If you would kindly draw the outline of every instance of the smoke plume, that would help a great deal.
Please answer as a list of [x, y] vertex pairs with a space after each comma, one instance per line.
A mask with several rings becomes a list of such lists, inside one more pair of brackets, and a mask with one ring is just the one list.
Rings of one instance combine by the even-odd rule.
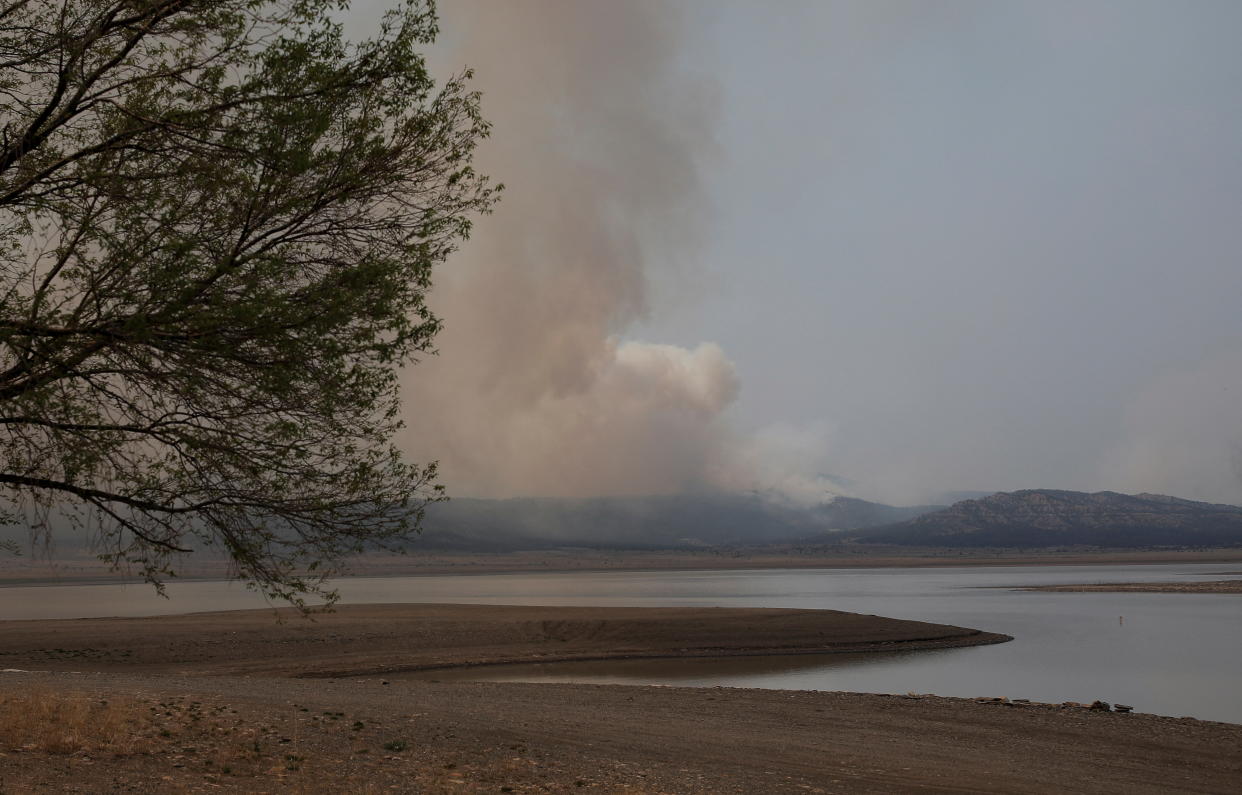
[[656, 269], [679, 268], [692, 249], [703, 202], [699, 157], [710, 148], [711, 88], [677, 63], [684, 21], [673, 6], [651, 2], [620, 3], [534, 0], [520, 3], [465, 2], [442, 5], [446, 49], [438, 57], [445, 65], [473, 67], [494, 131], [477, 158], [480, 169], [507, 186], [496, 213], [479, 221], [473, 238], [436, 274], [431, 303], [446, 325], [437, 342], [440, 353], [408, 369], [403, 376], [408, 428], [402, 445], [415, 460], [440, 459], [442, 480], [454, 495], [484, 496], [664, 493], [715, 486], [732, 442], [719, 416], [739, 390], [734, 368], [719, 347], [707, 342], [692, 349], [624, 340], [624, 333], [648, 308], [648, 279]]
[[1160, 493], [1213, 502], [1242, 504], [1242, 394], [1242, 354], [1230, 352], [1208, 357], [1195, 365], [1161, 374], [1134, 396], [1124, 412], [1124, 441], [1107, 455], [1102, 469], [1103, 482], [1122, 491]]

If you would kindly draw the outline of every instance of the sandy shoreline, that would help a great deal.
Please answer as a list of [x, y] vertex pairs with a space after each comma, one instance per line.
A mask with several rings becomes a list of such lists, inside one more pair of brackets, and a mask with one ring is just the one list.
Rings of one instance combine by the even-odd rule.
[[[847, 569], [862, 568], [926, 568], [996, 566], [1051, 566], [1137, 565], [1171, 563], [1242, 563], [1242, 549], [1180, 550], [1042, 551], [990, 550], [917, 550], [898, 548], [883, 551], [872, 548], [848, 552], [805, 550], [774, 552], [751, 549], [688, 551], [623, 551], [568, 549], [504, 553], [429, 553], [416, 551], [408, 555], [367, 555], [351, 562], [349, 577], [388, 577], [548, 572], [552, 573], [661, 570]], [[0, 558], [0, 587], [21, 586], [138, 583], [138, 579], [114, 572], [92, 556], [68, 558]], [[196, 559], [176, 567], [179, 581], [228, 579], [229, 569], [225, 562]]]
[[1115, 793], [1234, 792], [1242, 774], [1242, 726], [1154, 716], [979, 703], [966, 699], [744, 689], [409, 682], [386, 684], [377, 679], [324, 680], [69, 674], [0, 674], [0, 697], [44, 687], [102, 700], [126, 699], [157, 714], [159, 728], [141, 753], [120, 757], [100, 753], [61, 757], [4, 749], [0, 772], [11, 791], [126, 792], [595, 792], [628, 793], [817, 792], [1110, 792]]
[[832, 611], [755, 608], [695, 608], [539, 607], [435, 604], [343, 605], [334, 612], [303, 619], [291, 610], [252, 610], [136, 618], [0, 621], [0, 667], [159, 674], [306, 677], [352, 676], [461, 666], [617, 658], [717, 656], [884, 651], [981, 645], [1009, 640], [1008, 636], [966, 628]]
[[1211, 594], [1242, 594], [1242, 580], [1219, 580], [1204, 582], [1180, 582], [1110, 583], [1053, 585], [1023, 587], [1016, 590], [1051, 592], [1090, 592], [1113, 593], [1188, 593]]
[[698, 551], [618, 551], [574, 549], [487, 554], [413, 553], [409, 556], [369, 556], [359, 560], [350, 568], [354, 576], [405, 576], [421, 574], [441, 574], [655, 570], [740, 570], [763, 569], [943, 568], [989, 566], [1035, 566], [1058, 565], [1076, 566], [1181, 563], [1242, 563], [1242, 549], [1059, 551], [1019, 550], [962, 550], [853, 547], [836, 549], [794, 548], [778, 551], [749, 548]]
[[1242, 775], [1242, 726], [1185, 719], [950, 698], [740, 689], [436, 682], [385, 679], [383, 672], [430, 666], [621, 656], [884, 650], [1000, 642], [1007, 637], [972, 629], [828, 611], [706, 608], [579, 608], [458, 605], [351, 605], [311, 622], [265, 610], [145, 618], [0, 622], [0, 709], [33, 692], [98, 705], [122, 704], [141, 720], [140, 743], [122, 753], [99, 748], [57, 755], [31, 747], [0, 747], [0, 782], [13, 791], [230, 792], [739, 792], [1046, 791], [1049, 781], [1085, 792], [1231, 791]]

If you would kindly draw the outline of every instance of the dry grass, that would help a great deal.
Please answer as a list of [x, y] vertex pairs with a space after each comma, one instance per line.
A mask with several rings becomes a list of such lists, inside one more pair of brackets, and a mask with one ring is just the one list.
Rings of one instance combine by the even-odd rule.
[[112, 791], [120, 781], [135, 791], [169, 793], [222, 789], [233, 792], [328, 793], [347, 792], [368, 795], [397, 789], [435, 795], [452, 795], [475, 791], [506, 792], [547, 791], [543, 773], [524, 746], [510, 745], [484, 764], [430, 753], [416, 740], [412, 716], [378, 720], [372, 715], [313, 709], [300, 705], [262, 705], [256, 709], [182, 696], [120, 698], [36, 686], [16, 691], [0, 691], [0, 793], [59, 791], [72, 783], [77, 791]]
[[0, 701], [0, 746], [15, 750], [38, 751], [55, 754], [70, 754], [82, 751], [105, 751], [122, 754], [135, 752], [143, 728], [150, 723], [146, 713], [136, 702], [129, 699], [99, 699], [81, 693], [58, 692], [45, 688], [35, 688], [25, 693], [5, 695]]

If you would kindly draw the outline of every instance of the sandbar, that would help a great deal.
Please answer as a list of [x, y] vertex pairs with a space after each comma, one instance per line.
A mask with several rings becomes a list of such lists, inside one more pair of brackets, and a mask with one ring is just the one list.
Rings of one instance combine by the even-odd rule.
[[827, 610], [679, 607], [537, 607], [457, 604], [340, 605], [334, 612], [303, 618], [290, 609], [236, 611], [136, 618], [0, 621], [0, 667], [163, 674], [304, 677], [354, 676], [461, 666], [616, 658], [713, 656], [888, 651], [970, 646], [1008, 641], [1010, 636], [967, 628]]

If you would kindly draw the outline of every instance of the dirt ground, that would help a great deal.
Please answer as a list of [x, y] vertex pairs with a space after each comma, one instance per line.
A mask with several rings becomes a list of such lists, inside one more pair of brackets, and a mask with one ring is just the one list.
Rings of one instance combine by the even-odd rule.
[[129, 698], [153, 716], [147, 743], [125, 754], [100, 751], [55, 755], [17, 748], [0, 749], [0, 784], [5, 792], [578, 792], [1110, 792], [1123, 793], [1238, 792], [1242, 776], [1242, 726], [1184, 719], [939, 698], [761, 690], [482, 683], [390, 682], [373, 678], [328, 680], [13, 673], [0, 675], [0, 695], [41, 685], [97, 699]]
[[[906, 644], [964, 645], [1005, 639], [973, 630], [825, 611], [708, 609], [518, 608], [401, 605], [352, 607], [310, 623], [293, 618], [277, 624], [271, 610], [144, 619], [0, 622], [0, 709], [0, 792], [631, 792], [1242, 792], [1242, 726], [1066, 706], [908, 696], [733, 689], [414, 681], [385, 678], [382, 671], [459, 662], [700, 653], [753, 653], [764, 650], [907, 648]], [[85, 741], [56, 752], [14, 734], [31, 702], [75, 700], [102, 715], [114, 713], [130, 728], [124, 745]], [[366, 671], [366, 675], [335, 679], [328, 674]]]

